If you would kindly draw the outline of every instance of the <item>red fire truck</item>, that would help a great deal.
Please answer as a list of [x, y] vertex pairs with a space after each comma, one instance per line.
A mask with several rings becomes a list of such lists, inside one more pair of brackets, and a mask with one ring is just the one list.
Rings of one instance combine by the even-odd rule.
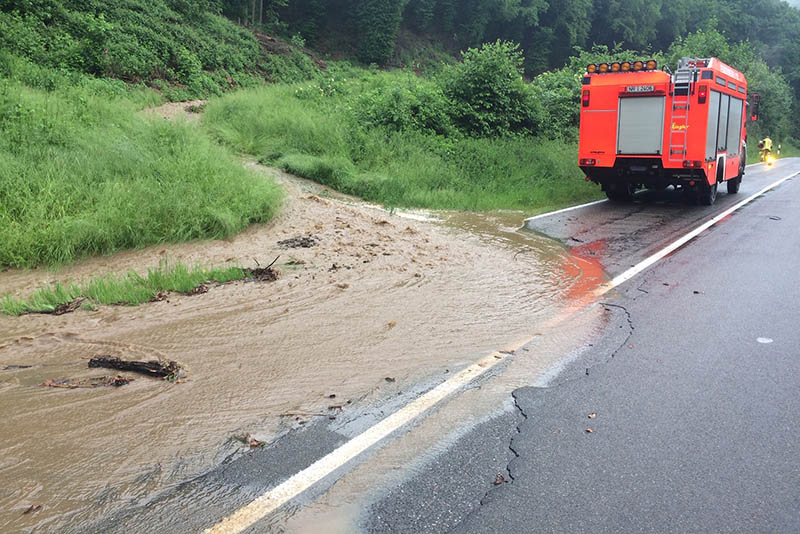
[[746, 156], [747, 81], [741, 73], [715, 58], [683, 58], [673, 74], [659, 70], [655, 60], [589, 65], [583, 80], [580, 120], [579, 165], [588, 180], [601, 185], [610, 200], [628, 201], [639, 187], [664, 188], [670, 185], [706, 205], [714, 204], [719, 183], [726, 182], [728, 193], [737, 193], [744, 173]]

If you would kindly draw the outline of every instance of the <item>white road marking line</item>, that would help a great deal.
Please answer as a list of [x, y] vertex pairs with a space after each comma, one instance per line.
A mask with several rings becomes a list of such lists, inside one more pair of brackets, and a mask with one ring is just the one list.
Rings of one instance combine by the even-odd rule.
[[[373, 426], [283, 482], [206, 530], [205, 534], [230, 534], [239, 533], [268, 515], [282, 505], [305, 491], [315, 484], [403, 426], [411, 422], [446, 398], [496, 366], [507, 358], [508, 354], [534, 340], [534, 336], [503, 352], [497, 351], [469, 366]], [[599, 287], [594, 296], [598, 297], [623, 283], [692, 239], [708, 228], [761, 195], [800, 173], [796, 172], [777, 181], [728, 209], [644, 261]]]
[[603, 203], [608, 201], [607, 199], [603, 199], [595, 201], [558, 210], [541, 214], [534, 216], [528, 218], [524, 220], [524, 226], [527, 226], [528, 222], [542, 218], [552, 216], [558, 214], [575, 210], [598, 204]]
[[[546, 217], [559, 214], [561, 213], [579, 209], [593, 205], [599, 204], [608, 201], [608, 198], [599, 200], [580, 205], [573, 206], [566, 208], [550, 212], [546, 212], [538, 215], [527, 218], [524, 221], [523, 226], [527, 226], [526, 222]], [[746, 168], [750, 168], [758, 166], [764, 163], [752, 163], [754, 164], [746, 165]]]
[[598, 296], [613, 288], [618, 286], [652, 265], [696, 237], [707, 229], [755, 199], [789, 179], [800, 174], [800, 172], [795, 172], [763, 188], [756, 193], [722, 212], [710, 220], [703, 224], [648, 258], [614, 278], [607, 284], [598, 288]]
[[284, 482], [238, 510], [232, 515], [204, 532], [211, 534], [227, 534], [240, 532], [351, 460], [399, 428], [413, 420], [451, 394], [486, 372], [505, 359], [507, 354], [496, 352], [471, 365], [370, 428], [301, 471], [297, 473]]

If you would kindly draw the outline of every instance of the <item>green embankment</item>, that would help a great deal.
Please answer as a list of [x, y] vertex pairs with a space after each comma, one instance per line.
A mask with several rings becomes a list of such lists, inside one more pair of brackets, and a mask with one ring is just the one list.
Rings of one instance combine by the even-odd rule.
[[228, 95], [208, 103], [204, 120], [211, 133], [236, 150], [260, 157], [262, 162], [333, 187], [338, 190], [389, 206], [408, 206], [441, 209], [479, 210], [506, 209], [531, 210], [597, 198], [598, 190], [585, 184], [577, 167], [577, 144], [532, 137], [446, 139], [411, 131], [400, 132], [362, 125], [341, 99], [308, 102], [294, 97], [300, 86], [270, 86]]
[[[0, 70], [13, 75], [0, 81], [0, 214], [0, 265], [19, 267], [63, 264], [88, 256], [159, 243], [232, 236], [251, 223], [270, 220], [279, 205], [281, 193], [276, 185], [242, 168], [237, 159], [193, 126], [146, 118], [138, 109], [157, 98], [151, 91], [130, 92], [112, 82], [87, 78], [70, 79], [4, 54], [0, 58]], [[59, 88], [48, 91], [33, 88], [18, 79], [55, 77]]]
[[[314, 81], [301, 84], [277, 84], [230, 94], [209, 101], [202, 121], [210, 134], [234, 150], [259, 157], [261, 161], [383, 205], [468, 210], [514, 209], [533, 211], [598, 198], [598, 188], [585, 185], [577, 165], [577, 145], [568, 118], [552, 119], [552, 108], [542, 109], [547, 98], [575, 108], [571, 92], [548, 91], [547, 83], [527, 86], [520, 75], [521, 55], [509, 44], [495, 43], [470, 52], [462, 63], [426, 80], [402, 71], [382, 72], [333, 66]], [[567, 72], [568, 83], [581, 83]], [[557, 134], [551, 140], [538, 132]], [[565, 135], [556, 128], [563, 122]]]

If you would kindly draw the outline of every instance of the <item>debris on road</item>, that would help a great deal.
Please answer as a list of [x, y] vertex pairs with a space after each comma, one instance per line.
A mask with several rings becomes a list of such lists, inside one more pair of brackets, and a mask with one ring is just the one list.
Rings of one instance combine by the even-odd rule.
[[167, 291], [158, 291], [153, 297], [149, 299], [149, 302], [159, 302], [164, 301], [169, 302], [168, 297], [169, 295]]
[[193, 296], [201, 294], [207, 293], [209, 288], [206, 284], [202, 283], [201, 284], [185, 293], [188, 296]]
[[699, 290], [695, 290], [694, 289], [693, 294], [704, 294], [704, 292]]
[[266, 446], [267, 444], [265, 441], [257, 439], [249, 433], [238, 435], [234, 435], [233, 438], [252, 448], [258, 448]]
[[385, 379], [384, 380], [389, 383], [392, 383], [396, 381], [395, 378], [391, 377], [385, 377]]
[[175, 381], [184, 378], [184, 371], [182, 365], [172, 360], [162, 361], [157, 360], [145, 361], [123, 360], [117, 357], [105, 356], [99, 356], [91, 359], [87, 365], [91, 368], [105, 368], [136, 372], [145, 375], [155, 377], [161, 377], [168, 381]]
[[494, 482], [492, 483], [496, 486], [501, 485], [508, 482], [508, 481], [503, 474], [498, 473], [495, 478]]
[[592, 419], [596, 418], [597, 415], [596, 412], [593, 412], [588, 415], [589, 420], [590, 419]]
[[69, 302], [55, 306], [50, 309], [44, 309], [25, 312], [27, 314], [42, 314], [61, 315], [73, 312], [80, 308], [81, 304], [85, 300], [82, 296]]
[[276, 242], [278, 246], [285, 249], [292, 248], [310, 248], [316, 245], [318, 240], [315, 236], [311, 235], [305, 236], [300, 236], [287, 239]]
[[267, 267], [261, 267], [258, 261], [254, 259], [255, 263], [257, 264], [257, 268], [244, 268], [243, 270], [248, 280], [260, 281], [265, 282], [278, 280], [279, 272], [271, 268], [281, 256], [277, 256]]
[[24, 515], [37, 512], [41, 510], [42, 510], [42, 505], [30, 505], [26, 510], [21, 513]]
[[118, 387], [129, 384], [135, 379], [118, 375], [116, 376], [106, 376], [77, 379], [64, 378], [58, 379], [49, 379], [39, 385], [42, 387], [48, 387], [69, 389], [107, 387]]
[[593, 433], [593, 429], [591, 428], [587, 428], [585, 431], [585, 433]]
[[30, 365], [8, 365], [0, 369], [0, 370], [5, 371], [14, 370], [18, 370], [31, 368], [34, 366]]

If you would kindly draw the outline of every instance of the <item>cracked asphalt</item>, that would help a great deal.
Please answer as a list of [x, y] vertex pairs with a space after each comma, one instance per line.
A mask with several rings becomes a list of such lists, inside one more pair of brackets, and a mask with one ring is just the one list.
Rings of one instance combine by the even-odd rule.
[[[418, 474], [391, 489], [362, 513], [360, 529], [370, 532], [800, 532], [800, 442], [796, 439], [800, 410], [800, 332], [798, 328], [800, 287], [797, 266], [800, 262], [800, 178], [795, 178], [740, 210], [600, 302], [609, 319], [604, 333], [545, 387], [522, 387], [511, 393], [518, 413], [478, 426]], [[457, 467], [485, 457], [492, 446], [496, 456], [507, 448], [508, 465], [486, 464], [484, 472]], [[600, 238], [603, 226], [573, 212], [568, 217], [578, 217], [588, 241]], [[452, 495], [474, 486], [472, 504], [459, 501], [460, 518], [456, 523]], [[618, 245], [638, 230], [604, 236]], [[546, 220], [567, 235], [570, 229]], [[670, 220], [659, 224], [684, 224]]]

